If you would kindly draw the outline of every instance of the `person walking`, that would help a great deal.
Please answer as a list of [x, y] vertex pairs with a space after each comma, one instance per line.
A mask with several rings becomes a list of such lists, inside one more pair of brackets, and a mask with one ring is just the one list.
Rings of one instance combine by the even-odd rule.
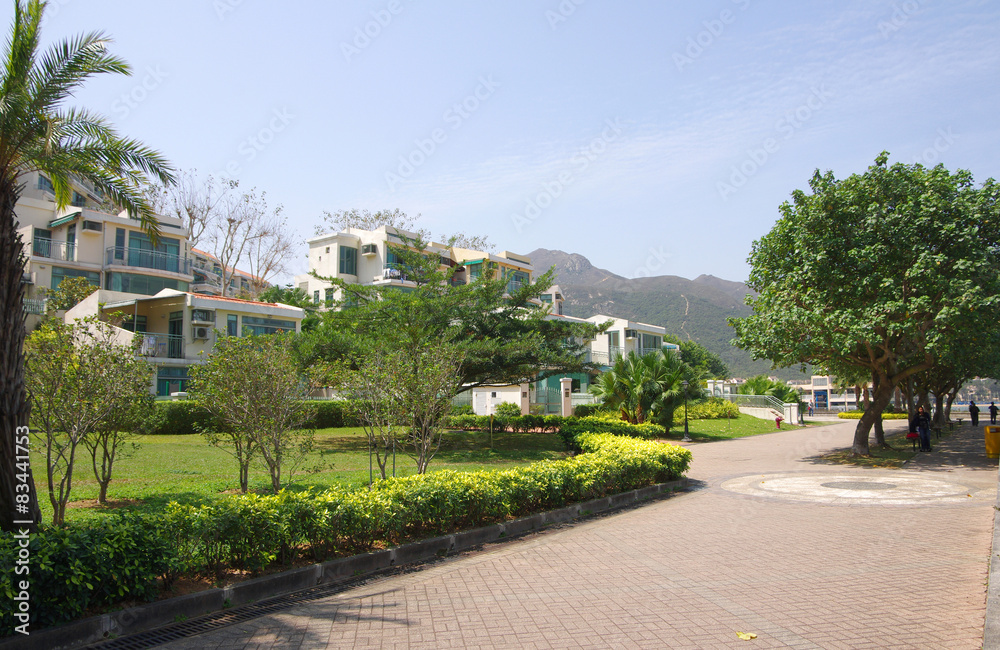
[[974, 427], [978, 426], [979, 415], [980, 409], [978, 408], [973, 400], [970, 400], [969, 405], [969, 411], [971, 420]]
[[995, 402], [991, 402], [991, 404], [988, 409], [990, 414], [991, 425], [995, 425], [997, 422], [997, 416], [1000, 409], [996, 406]]
[[919, 406], [915, 421], [916, 427], [920, 441], [920, 452], [928, 452], [932, 451], [930, 440], [930, 416], [923, 406]]

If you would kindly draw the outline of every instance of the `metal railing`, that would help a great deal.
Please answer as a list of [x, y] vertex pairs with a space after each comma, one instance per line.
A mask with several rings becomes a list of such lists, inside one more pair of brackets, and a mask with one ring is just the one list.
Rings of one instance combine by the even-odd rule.
[[183, 358], [184, 344], [183, 336], [178, 335], [138, 332], [136, 334], [138, 354], [149, 357], [172, 358], [178, 359]]
[[192, 261], [188, 258], [181, 257], [175, 254], [158, 251], [137, 249], [122, 247], [108, 247], [106, 251], [106, 266], [116, 265], [159, 270], [187, 275], [191, 275]]
[[655, 347], [653, 348], [638, 348], [637, 353], [640, 357], [650, 353], [659, 353], [662, 349], [659, 347]]
[[46, 300], [42, 299], [23, 299], [23, 311], [28, 314], [44, 315], [46, 311]]
[[762, 395], [727, 394], [722, 397], [740, 406], [744, 406], [752, 408], [766, 408], [784, 412], [786, 404], [774, 396]]
[[76, 245], [44, 238], [35, 237], [32, 242], [32, 255], [36, 257], [42, 257], [62, 261], [76, 261]]

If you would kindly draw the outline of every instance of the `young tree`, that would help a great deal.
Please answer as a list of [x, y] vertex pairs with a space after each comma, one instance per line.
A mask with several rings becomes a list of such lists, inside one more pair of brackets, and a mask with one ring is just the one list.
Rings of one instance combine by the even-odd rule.
[[755, 243], [749, 260], [752, 268], [748, 285], [759, 293], [747, 301], [755, 310], [752, 316], [730, 320], [737, 332], [736, 343], [758, 358], [770, 358], [778, 367], [801, 363], [862, 369], [872, 373], [875, 390], [870, 406], [857, 425], [853, 447], [854, 454], [869, 454], [868, 436], [877, 416], [889, 404], [894, 388], [915, 374], [931, 368], [950, 339], [968, 337], [991, 326], [1000, 300], [1000, 275], [996, 272], [1000, 255], [1000, 189], [991, 178], [976, 189], [969, 171], [950, 173], [941, 165], [929, 170], [919, 164], [887, 166], [888, 153], [881, 154], [864, 174], [837, 181], [832, 172], [813, 174], [809, 193], [795, 190], [792, 201], [781, 205], [781, 218], [769, 233]]
[[[45, 448], [49, 498], [54, 510], [53, 524], [64, 523], [66, 505], [70, 497], [77, 448], [100, 430], [116, 428], [123, 412], [135, 408], [136, 391], [149, 393], [151, 370], [135, 357], [133, 348], [115, 343], [115, 332], [111, 326], [91, 318], [70, 325], [51, 318], [30, 335], [26, 343], [26, 378], [32, 401], [32, 422], [42, 432], [39, 436]], [[110, 481], [110, 463], [105, 480]], [[102, 495], [106, 494], [106, 481], [102, 486]]]
[[[106, 414], [82, 441], [90, 453], [95, 477], [100, 487], [98, 501], [102, 504], [106, 504], [108, 487], [111, 482], [116, 461], [129, 455], [137, 446], [132, 440], [140, 434], [153, 414], [155, 406], [155, 399], [152, 392], [153, 367], [135, 353], [134, 347], [114, 346], [109, 351], [109, 362], [101, 379], [114, 388], [113, 398], [108, 401]], [[131, 442], [131, 450], [125, 447]]]
[[421, 348], [399, 350], [395, 356], [401, 366], [395, 377], [401, 400], [401, 408], [410, 426], [404, 429], [404, 441], [409, 454], [416, 463], [418, 474], [426, 473], [429, 464], [440, 448], [443, 435], [442, 420], [450, 411], [452, 400], [462, 385], [461, 367], [463, 360], [463, 352], [459, 347], [451, 345], [429, 345]]
[[[673, 352], [663, 350], [640, 356], [633, 351], [616, 359], [612, 367], [599, 375], [590, 390], [610, 409], [619, 411], [623, 420], [635, 424], [653, 420], [669, 430], [673, 422], [673, 412], [687, 399], [694, 400], [703, 397], [699, 373], [677, 357]], [[684, 380], [688, 382], [687, 388], [683, 384]]]
[[200, 365], [192, 366], [190, 391], [195, 400], [213, 414], [218, 422], [233, 433], [223, 435], [237, 446], [234, 452], [241, 464], [241, 489], [246, 490], [245, 472], [253, 454], [258, 454], [269, 471], [272, 489], [276, 494], [281, 488], [283, 470], [287, 481], [312, 447], [313, 432], [297, 430], [308, 420], [308, 410], [304, 402], [306, 393], [291, 352], [291, 336], [284, 334], [269, 335], [239, 337], [219, 336], [213, 353]]
[[350, 408], [360, 422], [367, 436], [369, 448], [382, 479], [387, 478], [387, 465], [402, 435], [402, 423], [406, 421], [402, 391], [402, 373], [408, 372], [398, 352], [390, 352], [376, 348], [357, 361], [358, 370], [344, 372], [340, 386], [350, 398]]
[[324, 211], [321, 217], [322, 222], [315, 227], [315, 234], [321, 235], [331, 231], [340, 232], [353, 228], [370, 231], [374, 231], [383, 226], [388, 226], [397, 230], [414, 231], [415, 225], [420, 216], [411, 217], [398, 209], [388, 210], [380, 210], [373, 213], [366, 209], [364, 210], [350, 209], [352, 210], [341, 210], [334, 212]]
[[80, 277], [64, 278], [56, 289], [43, 289], [42, 293], [46, 300], [46, 311], [50, 314], [56, 311], [62, 311], [69, 310], [97, 290], [97, 287], [90, 283], [86, 278]]
[[109, 39], [99, 31], [56, 44], [40, 56], [40, 29], [45, 3], [39, 0], [15, 1], [12, 29], [0, 62], [0, 192], [0, 344], [0, 482], [0, 529], [13, 530], [13, 520], [42, 521], [32, 480], [29, 512], [18, 512], [16, 500], [15, 434], [28, 424], [30, 405], [24, 382], [24, 323], [22, 274], [24, 266], [23, 246], [17, 231], [15, 210], [22, 188], [19, 177], [24, 172], [43, 171], [52, 181], [58, 206], [70, 204], [73, 178], [86, 179], [139, 222], [155, 241], [159, 231], [157, 221], [142, 192], [141, 181], [148, 175], [168, 184], [174, 181], [170, 165], [156, 152], [131, 139], [120, 137], [102, 116], [86, 110], [65, 108], [65, 103], [90, 77], [102, 74], [129, 74], [129, 66], [120, 58], [110, 55], [106, 49]]

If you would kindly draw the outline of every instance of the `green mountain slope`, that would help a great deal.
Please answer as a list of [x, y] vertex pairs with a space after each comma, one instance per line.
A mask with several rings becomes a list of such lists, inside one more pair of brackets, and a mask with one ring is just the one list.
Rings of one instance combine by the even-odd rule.
[[726, 318], [749, 315], [750, 309], [743, 301], [750, 289], [744, 284], [704, 275], [692, 280], [674, 276], [628, 279], [592, 265], [586, 257], [557, 250], [537, 249], [529, 254], [535, 267], [540, 272], [555, 266], [556, 278], [565, 298], [564, 310], [567, 315], [586, 317], [599, 313], [625, 318], [663, 327], [670, 333], [699, 343], [722, 359], [735, 377], [747, 377], [758, 374], [766, 374], [787, 379], [803, 377], [798, 369], [772, 370], [769, 361], [754, 361], [749, 354], [729, 344], [734, 334]]

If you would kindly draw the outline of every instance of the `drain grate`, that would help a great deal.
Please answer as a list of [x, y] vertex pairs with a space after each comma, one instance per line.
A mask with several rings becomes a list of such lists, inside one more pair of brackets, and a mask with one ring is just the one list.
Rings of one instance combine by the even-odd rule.
[[858, 481], [841, 481], [835, 482], [822, 483], [821, 486], [828, 488], [854, 490], [882, 490], [895, 489], [897, 485], [889, 483]]

